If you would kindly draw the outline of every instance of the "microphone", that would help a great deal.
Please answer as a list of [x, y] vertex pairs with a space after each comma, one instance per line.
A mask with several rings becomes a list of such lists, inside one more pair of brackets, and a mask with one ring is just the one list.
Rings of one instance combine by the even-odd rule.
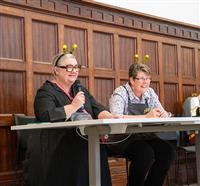
[[[82, 91], [81, 85], [79, 80], [76, 80], [76, 84], [78, 91], [78, 92]], [[84, 105], [80, 105], [82, 106], [77, 110], [82, 111], [83, 111], [84, 107]]]
[[81, 85], [79, 80], [77, 80], [77, 86], [78, 92], [81, 91], [82, 91]]

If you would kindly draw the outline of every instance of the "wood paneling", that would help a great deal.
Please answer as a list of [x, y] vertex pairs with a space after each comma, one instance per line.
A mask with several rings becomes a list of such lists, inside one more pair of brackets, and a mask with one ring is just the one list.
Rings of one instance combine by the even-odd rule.
[[88, 89], [89, 89], [89, 87], [88, 78], [86, 77], [81, 77], [77, 78], [79, 79], [82, 85]]
[[62, 0], [58, 1], [48, 0], [21, 1], [11, 0], [2, 0], [3, 3], [9, 2], [10, 3], [24, 5], [29, 8], [32, 9], [33, 6], [39, 11], [46, 13], [50, 11], [59, 16], [63, 16], [64, 15], [76, 17], [77, 19], [81, 19], [85, 21], [89, 20], [96, 21], [102, 23], [108, 23], [117, 26], [139, 30], [156, 33], [157, 34], [161, 34], [169, 36], [174, 36], [176, 37], [199, 41], [200, 39], [200, 31], [198, 27], [164, 19], [161, 20], [157, 17], [152, 16], [148, 16], [144, 14], [132, 11], [123, 11], [119, 8], [103, 5], [93, 1], [84, 0], [80, 1]]
[[182, 73], [183, 77], [193, 79], [195, 79], [196, 75], [195, 68], [194, 51], [194, 48], [191, 48], [183, 46], [181, 48], [181, 57], [182, 69]]
[[0, 163], [0, 185], [4, 186], [3, 185], [4, 182], [6, 182], [9, 184], [6, 186], [11, 186], [10, 182], [14, 184], [16, 179], [16, 155], [16, 132], [14, 132], [10, 130], [10, 126], [13, 125], [13, 118], [11, 114], [0, 114], [0, 134], [1, 138], [0, 143]]
[[36, 73], [38, 74], [34, 74], [34, 92], [33, 97], [35, 97], [37, 91], [43, 84], [46, 80], [51, 80], [52, 78], [53, 77], [49, 74], [40, 74]]
[[94, 32], [93, 35], [93, 58], [94, 64], [96, 68], [113, 68], [113, 38], [111, 34], [104, 33], [98, 32]]
[[1, 92], [0, 101], [0, 112], [1, 114], [10, 113], [24, 113], [25, 111], [25, 87], [25, 81], [23, 73], [6, 71], [0, 71], [0, 88]]
[[125, 84], [130, 80], [126, 79], [128, 80], [121, 79], [120, 84], [123, 85]]
[[183, 84], [183, 95], [184, 99], [192, 95], [192, 93], [195, 93], [196, 91], [196, 85], [189, 85]]
[[33, 52], [33, 61], [36, 62], [42, 62], [49, 63], [52, 61], [53, 57], [58, 51], [58, 47], [57, 30], [57, 26], [54, 24], [47, 22], [42, 22], [37, 20], [33, 20], [32, 25], [32, 34]]
[[123, 70], [128, 70], [131, 63], [134, 63], [135, 61], [134, 55], [137, 53], [136, 50], [137, 52], [136, 45], [137, 47], [136, 42], [136, 38], [127, 37], [123, 36], [119, 36], [119, 50], [120, 62], [119, 60], [120, 64], [120, 69]]
[[1, 40], [0, 49], [0, 58], [6, 58], [23, 61], [24, 59], [24, 35], [24, 25], [23, 18], [9, 15], [6, 15], [0, 14], [0, 36]]
[[108, 107], [109, 105], [109, 100], [110, 96], [112, 93], [114, 89], [114, 81], [111, 79], [103, 79], [95, 78], [95, 95], [94, 95], [97, 100], [104, 105]]
[[166, 78], [166, 82], [169, 78], [169, 76], [176, 77], [178, 76], [178, 61], [177, 50], [176, 45], [166, 44], [168, 43], [163, 43], [162, 49], [163, 57], [162, 55], [163, 59], [162, 57], [163, 67], [164, 77]]
[[178, 97], [178, 85], [176, 84], [169, 83], [165, 83], [164, 86], [164, 87], [165, 103], [164, 101], [165, 105], [165, 108], [166, 110], [171, 112], [171, 113], [175, 114], [177, 113]]
[[154, 74], [159, 74], [159, 68], [158, 57], [158, 53], [157, 42], [155, 41], [146, 40], [142, 40], [142, 56], [141, 54], [140, 59], [142, 62], [144, 57], [147, 53], [150, 57], [147, 63], [147, 65], [149, 65], [151, 69], [151, 73]]
[[152, 81], [150, 85], [150, 87], [154, 89], [154, 90], [158, 96], [159, 98], [160, 92], [159, 87], [159, 83], [158, 82], [154, 82]]
[[77, 44], [78, 47], [77, 48], [74, 53], [74, 55], [76, 55], [78, 63], [80, 63], [82, 65], [87, 67], [88, 66], [87, 61], [87, 45], [86, 40], [87, 42], [86, 34], [86, 30], [78, 28], [73, 28], [66, 26], [65, 25], [64, 32], [64, 42], [67, 46], [69, 51], [73, 45], [73, 44]]

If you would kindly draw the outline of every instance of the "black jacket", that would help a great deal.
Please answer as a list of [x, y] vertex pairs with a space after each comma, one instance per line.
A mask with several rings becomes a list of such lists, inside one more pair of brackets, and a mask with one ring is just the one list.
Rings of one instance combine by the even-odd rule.
[[[71, 101], [68, 96], [64, 93], [64, 91], [60, 89], [57, 85], [48, 81], [46, 81], [44, 85], [38, 90], [35, 99], [34, 107], [36, 116], [39, 121], [45, 121], [49, 122], [64, 121], [66, 120], [66, 116], [64, 110], [64, 105], [70, 104], [72, 102]], [[107, 109], [106, 108], [97, 102], [92, 95], [88, 92], [86, 88], [81, 86], [81, 90], [84, 92], [85, 96], [85, 101], [84, 108], [88, 111], [86, 112], [90, 113], [93, 119], [97, 119], [98, 114], [102, 111]], [[78, 91], [77, 83], [75, 82], [71, 89], [70, 96], [74, 97]]]
[[[77, 129], [73, 128], [67, 129], [55, 129], [33, 130], [28, 145], [28, 158], [25, 164], [25, 175], [30, 186], [89, 186], [88, 165], [88, 148], [87, 141], [81, 138], [77, 133]], [[43, 86], [39, 89], [35, 98], [34, 109], [35, 107], [35, 114], [38, 120], [42, 122], [48, 122], [65, 121], [66, 117], [63, 106], [71, 103], [70, 99], [67, 96], [57, 85], [49, 81], [46, 81]], [[84, 107], [91, 116], [95, 119], [101, 111], [106, 109], [94, 99], [84, 87], [81, 87], [85, 94], [86, 100]], [[101, 145], [101, 168], [102, 186], [110, 186], [111, 182], [105, 146]], [[73, 98], [77, 92], [76, 82], [72, 88], [70, 93]]]

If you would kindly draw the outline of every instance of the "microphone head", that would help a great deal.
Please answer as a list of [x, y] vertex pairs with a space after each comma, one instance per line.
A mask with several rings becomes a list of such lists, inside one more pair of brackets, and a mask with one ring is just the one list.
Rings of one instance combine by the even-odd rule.
[[79, 80], [76, 80], [76, 86], [79, 92], [80, 90], [81, 92], [81, 84]]

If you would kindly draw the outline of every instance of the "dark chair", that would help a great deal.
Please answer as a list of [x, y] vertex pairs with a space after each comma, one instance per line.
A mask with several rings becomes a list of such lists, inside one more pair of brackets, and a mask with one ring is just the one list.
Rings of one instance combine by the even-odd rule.
[[[27, 144], [29, 136], [30, 130], [17, 130], [17, 146], [16, 163], [16, 171], [21, 170], [23, 166], [23, 164], [22, 163], [25, 158], [27, 148]], [[30, 123], [34, 123], [36, 122], [36, 118], [33, 116], [27, 116], [23, 114], [14, 114], [14, 117], [15, 125], [24, 125]], [[19, 184], [24, 185], [24, 180], [21, 180], [22, 183]]]
[[[157, 132], [156, 135], [160, 138], [166, 141], [172, 145], [176, 150], [177, 146], [177, 145], [179, 141], [179, 133], [177, 132]], [[176, 172], [174, 168], [176, 165], [176, 158], [175, 160], [172, 164], [166, 176], [165, 181], [165, 185], [170, 186], [170, 185], [174, 185], [176, 180], [175, 181], [176, 177], [175, 179]]]
[[180, 166], [181, 162], [181, 157], [183, 157], [183, 162], [185, 166], [186, 174], [186, 178], [187, 184], [188, 186], [190, 185], [189, 174], [188, 158], [190, 154], [192, 154], [196, 153], [196, 149], [195, 145], [190, 145], [188, 141], [188, 136], [186, 131], [182, 131], [184, 132], [180, 132], [180, 143], [177, 149], [177, 160], [176, 171], [175, 169], [176, 173], [176, 183], [180, 182], [179, 181], [178, 178], [180, 178], [179, 173]]

